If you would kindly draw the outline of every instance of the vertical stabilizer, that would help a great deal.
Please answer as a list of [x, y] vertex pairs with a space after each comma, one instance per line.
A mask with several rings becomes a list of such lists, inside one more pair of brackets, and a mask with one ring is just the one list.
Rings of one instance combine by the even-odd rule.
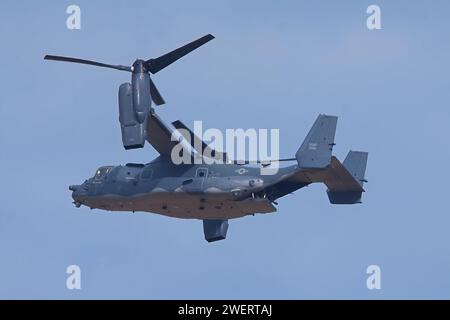
[[302, 144], [295, 155], [300, 168], [325, 168], [330, 165], [337, 123], [337, 116], [319, 115]]

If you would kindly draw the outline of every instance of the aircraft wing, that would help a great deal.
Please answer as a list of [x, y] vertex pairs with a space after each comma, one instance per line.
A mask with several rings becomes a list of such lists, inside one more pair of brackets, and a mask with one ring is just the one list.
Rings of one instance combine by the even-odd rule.
[[[172, 130], [155, 114], [150, 114], [148, 118], [147, 129], [147, 141], [163, 156], [170, 157], [173, 147], [177, 145], [179, 141], [172, 141], [171, 138], [172, 134]], [[189, 152], [188, 150], [184, 149], [185, 152]]]
[[[147, 141], [163, 156], [171, 157], [172, 148], [180, 142], [171, 140], [173, 130], [165, 124], [155, 113], [149, 115], [147, 126]], [[229, 160], [226, 153], [217, 151], [210, 147], [197, 136], [183, 123], [179, 119], [171, 124], [177, 129], [181, 136], [188, 141], [192, 148], [196, 150], [199, 155], [212, 155], [213, 158], [218, 159], [222, 159], [227, 164]], [[191, 151], [185, 148], [184, 151], [190, 153]]]

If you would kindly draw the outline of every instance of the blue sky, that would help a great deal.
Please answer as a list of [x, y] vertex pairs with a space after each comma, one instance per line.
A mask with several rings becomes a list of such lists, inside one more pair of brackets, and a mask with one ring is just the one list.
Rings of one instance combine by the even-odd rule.
[[[450, 298], [450, 218], [447, 204], [450, 122], [449, 98], [450, 34], [448, 1], [245, 1], [177, 1], [3, 1], [0, 13], [0, 30], [2, 71], [0, 75], [0, 161], [2, 172], [0, 219], [0, 298], [107, 298], [168, 299], [263, 298], [272, 299], [349, 298]], [[204, 241], [201, 221], [175, 219], [152, 214], [112, 213], [73, 207], [67, 186], [85, 180], [100, 165], [150, 161], [158, 154], [149, 145], [144, 149], [125, 152], [122, 147], [118, 121], [117, 87], [129, 79], [129, 74], [112, 70], [42, 61], [46, 53], [76, 56], [120, 64], [156, 56], [209, 32], [215, 35], [216, 39], [153, 77], [168, 104], [157, 110], [165, 121], [180, 119], [191, 126], [194, 120], [202, 120], [206, 128], [280, 128], [282, 157], [292, 157], [319, 112], [339, 116], [335, 153], [341, 160], [349, 149], [369, 151], [366, 193], [360, 206], [330, 206], [323, 185], [315, 185], [279, 200], [278, 213], [231, 220], [227, 240], [211, 244]], [[82, 290], [66, 290], [66, 266], [77, 263], [82, 271]], [[65, 27], [66, 7], [74, 3], [81, 7], [82, 29], [71, 31]], [[382, 13], [382, 30], [370, 31], [366, 28], [366, 7], [378, 3]], [[366, 289], [366, 268], [373, 263], [381, 267], [382, 290]]]

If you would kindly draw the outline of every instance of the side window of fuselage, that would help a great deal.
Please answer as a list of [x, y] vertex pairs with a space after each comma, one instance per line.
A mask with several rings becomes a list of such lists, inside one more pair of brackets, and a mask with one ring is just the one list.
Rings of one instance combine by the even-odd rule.
[[199, 168], [198, 170], [197, 168], [196, 175], [197, 177], [201, 178], [205, 178], [207, 174], [208, 170], [209, 169], [203, 168]]

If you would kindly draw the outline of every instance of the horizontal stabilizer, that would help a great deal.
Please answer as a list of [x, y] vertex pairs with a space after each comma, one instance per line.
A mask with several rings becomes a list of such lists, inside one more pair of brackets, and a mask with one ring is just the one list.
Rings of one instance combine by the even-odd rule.
[[337, 116], [319, 115], [315, 122], [295, 156], [300, 168], [315, 168], [320, 169], [325, 168], [330, 164], [337, 123]]

